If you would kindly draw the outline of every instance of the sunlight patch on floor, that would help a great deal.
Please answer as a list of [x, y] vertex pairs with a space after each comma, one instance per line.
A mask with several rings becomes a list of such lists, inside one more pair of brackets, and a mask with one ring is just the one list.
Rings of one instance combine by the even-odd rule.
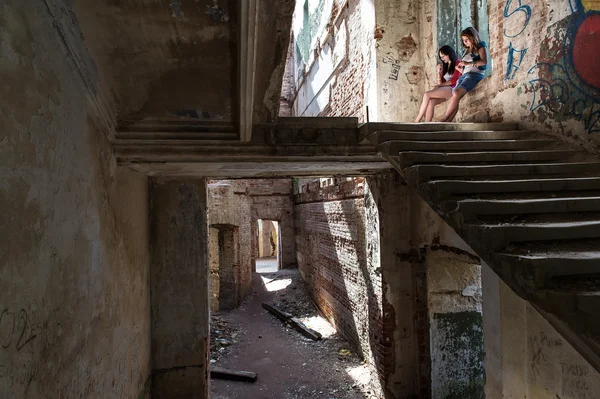
[[366, 398], [372, 399], [376, 399], [378, 397], [370, 394], [373, 392], [382, 392], [382, 388], [377, 375], [374, 371], [372, 367], [370, 367], [368, 363], [364, 363], [357, 366], [351, 367], [347, 367], [345, 370], [347, 374], [351, 377], [357, 386], [361, 387], [362, 391], [366, 391]]
[[291, 278], [280, 279], [274, 278], [269, 278], [264, 276], [260, 276], [267, 291], [271, 292], [278, 291], [285, 289], [293, 283]]
[[319, 315], [315, 315], [317, 316], [305, 317], [300, 319], [307, 327], [312, 329], [320, 333], [324, 339], [330, 337], [336, 333], [336, 329], [329, 323], [327, 319]]

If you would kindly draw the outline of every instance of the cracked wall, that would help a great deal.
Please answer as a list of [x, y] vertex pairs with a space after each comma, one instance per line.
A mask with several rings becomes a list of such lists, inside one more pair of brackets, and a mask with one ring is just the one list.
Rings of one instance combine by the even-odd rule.
[[148, 231], [148, 189], [146, 176], [116, 166], [103, 124], [96, 112], [100, 94], [90, 89], [100, 84], [81, 38], [79, 27], [58, 1], [38, 2], [25, 0], [3, 2], [0, 8], [0, 92], [3, 104], [0, 108], [0, 235], [0, 333], [0, 397], [12, 398], [121, 397], [149, 397], [150, 355], [150, 317]]

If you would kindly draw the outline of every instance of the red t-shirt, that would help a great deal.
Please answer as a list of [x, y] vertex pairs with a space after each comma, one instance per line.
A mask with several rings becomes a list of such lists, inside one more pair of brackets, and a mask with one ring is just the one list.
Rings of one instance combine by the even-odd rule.
[[[454, 72], [450, 80], [451, 82], [451, 86], [453, 89], [456, 85], [458, 80], [462, 74], [458, 70], [455, 66]], [[443, 80], [441, 81], [446, 82], [443, 75], [442, 76], [442, 72], [440, 72], [440, 80]], [[460, 61], [458, 58], [456, 61], [457, 65]]]

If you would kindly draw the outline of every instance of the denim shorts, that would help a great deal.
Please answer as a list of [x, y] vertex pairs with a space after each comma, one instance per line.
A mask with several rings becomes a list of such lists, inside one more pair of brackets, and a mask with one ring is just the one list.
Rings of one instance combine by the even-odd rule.
[[464, 89], [467, 93], [471, 91], [484, 77], [484, 75], [479, 73], [469, 72], [470, 73], [463, 74], [458, 80], [456, 85], [453, 90], [453, 92], [460, 88]]

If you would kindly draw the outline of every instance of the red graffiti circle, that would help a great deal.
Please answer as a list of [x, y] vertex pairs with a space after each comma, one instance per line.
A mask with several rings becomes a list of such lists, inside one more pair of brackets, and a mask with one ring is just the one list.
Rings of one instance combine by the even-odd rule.
[[596, 13], [587, 16], [579, 28], [576, 34], [573, 45], [573, 65], [580, 78], [593, 87], [600, 89], [600, 74], [598, 71], [598, 60], [597, 58], [600, 53], [600, 14]]

